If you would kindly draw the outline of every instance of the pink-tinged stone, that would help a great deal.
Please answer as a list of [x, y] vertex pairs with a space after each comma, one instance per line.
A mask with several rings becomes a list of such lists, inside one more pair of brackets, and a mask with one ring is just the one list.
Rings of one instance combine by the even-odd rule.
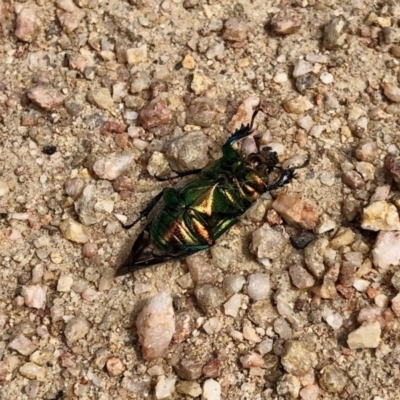
[[315, 204], [308, 200], [304, 200], [298, 195], [281, 192], [273, 203], [272, 206], [283, 218], [287, 223], [309, 230], [312, 229], [316, 226], [319, 216], [319, 214]]
[[93, 170], [99, 178], [109, 180], [114, 180], [126, 173], [132, 167], [134, 160], [133, 153], [126, 151], [121, 153], [113, 153], [107, 156], [96, 161], [93, 166]]
[[381, 185], [383, 186], [378, 186], [375, 190], [375, 191], [370, 200], [370, 204], [371, 203], [378, 201], [383, 201], [387, 199], [389, 195], [390, 191], [390, 185]]
[[158, 99], [154, 99], [146, 106], [142, 108], [139, 114], [139, 121], [144, 129], [149, 129], [151, 128], [169, 124], [172, 118], [172, 113], [167, 104], [164, 100]]
[[57, 11], [57, 14], [60, 24], [63, 28], [66, 33], [70, 33], [77, 29], [82, 19], [84, 18], [85, 14], [82, 10], [78, 9], [74, 12], [73, 13], [60, 11]]
[[32, 308], [41, 309], [45, 307], [47, 288], [46, 286], [36, 285], [32, 285], [30, 286], [24, 286], [22, 290], [22, 294], [24, 298], [25, 302], [27, 306]]
[[264, 366], [264, 361], [263, 357], [259, 354], [254, 352], [252, 352], [240, 357], [240, 361], [242, 365], [246, 368], [249, 368], [260, 367]]
[[305, 386], [303, 389], [300, 390], [300, 398], [303, 400], [318, 400], [319, 391], [319, 387], [317, 385], [313, 384]]
[[400, 294], [399, 292], [391, 301], [391, 308], [394, 313], [398, 316], [400, 316]]
[[400, 231], [381, 231], [378, 235], [372, 251], [373, 261], [374, 266], [381, 268], [384, 270], [389, 268], [392, 265], [400, 265]]
[[21, 354], [25, 356], [27, 356], [31, 354], [36, 350], [37, 346], [29, 339], [24, 335], [20, 334], [12, 340], [9, 344], [9, 348], [16, 351]]
[[32, 42], [37, 36], [39, 32], [39, 22], [36, 14], [34, 10], [30, 8], [22, 8], [22, 9], [17, 16], [15, 29], [14, 33], [17, 38], [18, 39], [25, 42]]
[[64, 95], [54, 88], [52, 86], [48, 85], [39, 84], [31, 88], [27, 93], [30, 100], [46, 110], [51, 110], [60, 106], [64, 100]]
[[168, 348], [175, 330], [175, 322], [174, 311], [172, 305], [172, 299], [170, 295], [164, 292], [161, 292], [149, 300], [147, 304], [142, 310], [138, 316], [136, 324], [139, 337], [139, 341], [142, 347], [142, 355], [145, 360], [152, 360], [164, 355]]

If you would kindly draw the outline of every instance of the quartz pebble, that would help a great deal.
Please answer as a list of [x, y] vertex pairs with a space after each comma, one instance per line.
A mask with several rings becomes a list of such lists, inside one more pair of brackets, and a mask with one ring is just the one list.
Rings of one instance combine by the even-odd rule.
[[323, 72], [320, 76], [320, 78], [321, 82], [327, 85], [333, 83], [334, 77], [333, 79], [333, 75], [327, 72]]
[[216, 287], [211, 284], [201, 285], [196, 287], [195, 291], [195, 295], [200, 306], [206, 311], [210, 311], [215, 308], [221, 305], [225, 301], [225, 297], [221, 289]]
[[113, 211], [114, 206], [113, 195], [115, 194], [111, 183], [108, 181], [102, 180], [104, 181], [98, 181], [92, 184], [86, 186], [78, 200], [74, 202], [75, 211], [78, 215], [81, 223], [86, 226], [95, 224], [101, 221], [105, 216]]
[[219, 382], [213, 379], [208, 379], [203, 383], [203, 387], [202, 400], [220, 400], [221, 398], [221, 386]]
[[279, 84], [284, 83], [288, 81], [288, 77], [287, 73], [283, 72], [280, 72], [276, 74], [273, 79], [274, 82]]
[[132, 166], [134, 161], [133, 153], [127, 151], [122, 153], [112, 153], [107, 156], [96, 161], [93, 166], [93, 170], [99, 178], [109, 180], [114, 180], [126, 173], [127, 173]]
[[241, 295], [239, 294], [234, 294], [224, 305], [224, 309], [225, 315], [232, 316], [230, 317], [236, 318], [238, 314], [241, 304]]
[[246, 282], [245, 278], [243, 276], [239, 274], [234, 274], [236, 275], [229, 275], [225, 277], [223, 283], [223, 287], [226, 293], [228, 294], [232, 294], [240, 292]]
[[376, 348], [379, 346], [381, 339], [381, 327], [378, 321], [368, 322], [363, 323], [360, 327], [353, 331], [348, 335], [347, 343], [350, 349], [371, 348]]
[[89, 238], [87, 230], [84, 226], [71, 218], [67, 218], [61, 222], [59, 226], [63, 237], [66, 239], [76, 243], [84, 243], [88, 242]]
[[208, 152], [208, 145], [209, 141], [206, 135], [201, 131], [188, 132], [183, 136], [179, 137], [171, 142], [168, 147], [166, 153], [168, 159], [173, 170], [180, 171], [204, 168], [209, 161]]
[[74, 281], [72, 275], [61, 275], [59, 279], [57, 285], [57, 291], [60, 292], [68, 292], [70, 291]]
[[391, 304], [391, 308], [395, 314], [396, 316], [400, 316], [400, 293], [393, 298], [392, 297]]
[[66, 325], [64, 332], [66, 338], [69, 345], [70, 345], [79, 340], [85, 337], [89, 331], [91, 326], [85, 317], [79, 316], [71, 319]]
[[20, 334], [14, 338], [9, 344], [8, 347], [11, 349], [16, 351], [22, 355], [27, 356], [31, 354], [36, 350], [37, 347], [38, 346], [34, 343], [23, 334]]
[[47, 290], [47, 286], [35, 285], [29, 286], [23, 286], [22, 290], [22, 294], [24, 298], [25, 304], [29, 307], [35, 308], [37, 309], [41, 309], [45, 308]]
[[173, 376], [169, 376], [167, 377], [163, 375], [158, 377], [157, 382], [155, 389], [155, 399], [159, 400], [166, 399], [170, 399], [173, 394], [175, 391], [175, 384], [176, 378]]
[[255, 301], [265, 299], [268, 297], [270, 289], [270, 282], [269, 275], [259, 273], [253, 274], [249, 276], [248, 283], [247, 292], [250, 298]]
[[252, 240], [251, 244], [250, 249], [256, 256], [259, 260], [268, 259], [276, 259], [280, 257], [285, 246], [289, 241], [289, 237], [284, 230], [273, 229], [268, 225], [266, 224], [252, 233]]
[[389, 268], [392, 265], [398, 265], [400, 262], [400, 231], [381, 231], [378, 235], [372, 251], [373, 262], [374, 266], [378, 267], [384, 270]]
[[298, 59], [294, 67], [294, 69], [292, 75], [296, 78], [311, 72], [313, 71], [313, 66], [308, 62], [304, 60], [300, 59]]
[[172, 305], [172, 297], [167, 293], [161, 292], [149, 300], [138, 316], [136, 323], [140, 343], [142, 347], [142, 355], [145, 360], [152, 360], [164, 355], [168, 348], [175, 330], [175, 322], [174, 311]]

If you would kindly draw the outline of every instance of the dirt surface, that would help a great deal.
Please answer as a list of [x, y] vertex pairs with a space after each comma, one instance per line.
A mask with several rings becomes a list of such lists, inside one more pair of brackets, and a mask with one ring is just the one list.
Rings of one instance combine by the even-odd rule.
[[[398, 243], [398, 177], [400, 93], [398, 83], [400, 48], [399, 5], [395, 2], [315, 0], [293, 1], [112, 0], [0, 1], [0, 399], [144, 399], [148, 398], [257, 399], [397, 399], [400, 379], [399, 307], [396, 250]], [[278, 192], [268, 193], [239, 223], [219, 240], [213, 251], [206, 251], [190, 262], [175, 261], [114, 279], [116, 271], [143, 225], [125, 231], [120, 224], [132, 221], [165, 184], [153, 179], [154, 173], [169, 174], [168, 163], [179, 169], [198, 168], [221, 156], [220, 148], [239, 123], [247, 123], [258, 102], [262, 110], [256, 121], [258, 134], [285, 160], [296, 162], [308, 154], [311, 161], [283, 191], [318, 216], [318, 222], [311, 227], [319, 243], [306, 254], [284, 238], [300, 233], [299, 224], [275, 213], [271, 205]], [[137, 317], [146, 301], [161, 291], [173, 297], [177, 332], [162, 357], [144, 361], [136, 327]], [[268, 222], [285, 241], [279, 257], [254, 257], [254, 232]], [[237, 290], [239, 303], [233, 317], [224, 305], [233, 293], [226, 293], [226, 278], [236, 273], [246, 278]], [[376, 189], [387, 184], [391, 192], [382, 198], [383, 208], [368, 219], [362, 215]], [[372, 253], [382, 232], [393, 232], [393, 247], [385, 247], [388, 265]], [[300, 216], [300, 226], [309, 223], [310, 214]], [[268, 293], [259, 295], [268, 279]], [[176, 139], [178, 151], [170, 146]], [[188, 134], [187, 142], [179, 143]]]

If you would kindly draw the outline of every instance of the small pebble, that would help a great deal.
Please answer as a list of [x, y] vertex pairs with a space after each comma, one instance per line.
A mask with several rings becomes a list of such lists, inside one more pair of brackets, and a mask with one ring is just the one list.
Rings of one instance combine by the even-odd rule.
[[79, 316], [71, 319], [66, 325], [64, 330], [64, 334], [67, 340], [68, 344], [72, 344], [80, 339], [85, 337], [89, 331], [91, 326], [85, 317]]
[[202, 400], [220, 400], [221, 398], [221, 386], [219, 382], [213, 379], [208, 379], [203, 383], [203, 387]]
[[126, 50], [126, 58], [129, 65], [134, 65], [147, 61], [147, 45], [145, 44], [141, 46], [136, 48], [130, 48]]
[[19, 369], [20, 374], [25, 377], [29, 379], [35, 379], [39, 381], [40, 382], [45, 382], [46, 380], [46, 368], [31, 362], [30, 362], [23, 364]]
[[172, 375], [167, 377], [163, 375], [158, 377], [157, 382], [155, 389], [155, 399], [159, 400], [166, 399], [170, 399], [173, 394], [175, 391], [175, 384], [176, 378]]
[[376, 348], [379, 346], [381, 339], [381, 327], [378, 321], [370, 322], [363, 323], [360, 327], [353, 331], [348, 335], [347, 343], [350, 349], [371, 348]]
[[88, 233], [86, 228], [81, 224], [71, 218], [67, 218], [61, 222], [59, 226], [63, 237], [66, 239], [76, 243], [86, 243], [89, 239]]
[[321, 82], [327, 85], [333, 83], [334, 80], [333, 75], [327, 72], [323, 72], [320, 76], [320, 78]]
[[103, 109], [108, 110], [112, 109], [114, 106], [114, 102], [112, 98], [111, 94], [108, 88], [98, 88], [100, 89], [95, 89], [89, 92], [88, 95], [88, 100], [93, 104]]
[[332, 364], [325, 367], [322, 372], [321, 377], [319, 381], [323, 389], [330, 393], [339, 393], [343, 390], [347, 383], [348, 379], [347, 374], [340, 369], [336, 365]]
[[23, 286], [22, 290], [22, 294], [24, 298], [25, 304], [29, 307], [35, 308], [37, 309], [41, 309], [45, 308], [47, 290], [47, 286], [35, 285], [29, 286]]
[[253, 274], [249, 276], [248, 283], [247, 292], [250, 298], [255, 301], [265, 299], [268, 297], [270, 289], [270, 280], [269, 275], [259, 273]]
[[136, 321], [136, 324], [139, 337], [139, 342], [142, 347], [142, 355], [145, 360], [152, 360], [164, 355], [168, 348], [175, 330], [175, 324], [174, 311], [172, 305], [172, 299], [170, 295], [164, 292], [162, 292], [151, 298], [139, 314]]
[[225, 315], [232, 316], [230, 317], [236, 318], [238, 314], [241, 304], [241, 295], [239, 294], [234, 294], [224, 305], [224, 311]]
[[59, 279], [57, 285], [57, 291], [60, 292], [68, 292], [70, 291], [74, 281], [72, 275], [61, 275]]
[[107, 156], [96, 161], [93, 166], [93, 170], [99, 178], [109, 180], [114, 180], [121, 176], [129, 171], [132, 166], [134, 162], [134, 156], [132, 152], [125, 151], [121, 153], [112, 153]]
[[294, 69], [292, 75], [296, 78], [311, 72], [313, 71], [313, 66], [308, 62], [304, 60], [300, 59], [298, 59], [294, 67]]

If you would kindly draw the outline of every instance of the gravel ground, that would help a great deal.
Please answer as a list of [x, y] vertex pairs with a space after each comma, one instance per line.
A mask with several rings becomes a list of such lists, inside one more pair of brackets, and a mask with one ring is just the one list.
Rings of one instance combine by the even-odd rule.
[[[305, 400], [332, 399], [386, 400], [398, 398], [400, 371], [399, 317], [400, 313], [400, 168], [398, 127], [400, 112], [399, 62], [400, 54], [400, 6], [396, 0], [374, 1], [297, 0], [232, 2], [225, 0], [72, 0], [0, 1], [0, 163], [0, 399], [301, 399]], [[143, 225], [125, 231], [120, 223], [130, 223], [165, 184], [154, 180], [153, 174], [168, 176], [174, 170], [201, 168], [221, 156], [221, 146], [240, 123], [248, 123], [256, 106], [262, 107], [255, 123], [262, 144], [272, 146], [284, 165], [299, 165], [309, 154], [310, 162], [286, 188], [264, 195], [210, 251], [117, 278], [113, 276]], [[249, 137], [241, 149], [251, 153], [255, 141]]]

